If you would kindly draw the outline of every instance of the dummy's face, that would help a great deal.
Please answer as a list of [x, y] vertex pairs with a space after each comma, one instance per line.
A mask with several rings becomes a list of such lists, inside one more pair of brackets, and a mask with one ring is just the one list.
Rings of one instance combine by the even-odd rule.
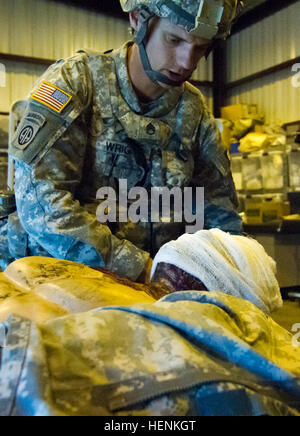
[[[151, 65], [153, 70], [158, 71], [167, 76], [170, 80], [182, 83], [190, 78], [197, 67], [200, 60], [211, 46], [211, 41], [205, 39], [192, 36], [181, 27], [173, 24], [168, 20], [155, 18], [149, 25], [149, 35], [146, 48]], [[162, 87], [168, 87], [168, 85], [161, 84]]]
[[198, 279], [177, 266], [163, 262], [159, 262], [156, 267], [155, 272], [152, 278], [151, 283], [155, 283], [161, 285], [164, 292], [169, 293], [178, 291], [191, 290], [207, 291], [207, 289], [200, 279]]

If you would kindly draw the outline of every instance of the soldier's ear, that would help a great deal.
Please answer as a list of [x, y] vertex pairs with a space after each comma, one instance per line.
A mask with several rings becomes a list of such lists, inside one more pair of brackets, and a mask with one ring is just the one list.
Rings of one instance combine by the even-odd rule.
[[141, 25], [139, 19], [139, 11], [131, 11], [130, 13], [129, 11], [129, 16], [130, 24], [131, 28], [136, 32], [139, 30]]

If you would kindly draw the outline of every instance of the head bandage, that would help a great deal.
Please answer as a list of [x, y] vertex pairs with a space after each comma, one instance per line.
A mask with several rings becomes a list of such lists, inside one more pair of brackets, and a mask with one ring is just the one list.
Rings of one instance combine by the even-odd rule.
[[158, 252], [153, 262], [151, 277], [154, 275], [157, 264], [163, 262], [175, 265], [201, 281], [209, 291], [218, 291], [249, 300], [266, 313], [270, 313], [282, 306], [282, 300], [278, 283], [275, 276], [276, 270], [276, 265], [273, 259], [269, 257], [262, 246], [255, 240], [247, 237], [228, 234], [218, 229], [200, 231], [194, 234], [184, 234], [175, 241], [171, 241], [163, 246]]

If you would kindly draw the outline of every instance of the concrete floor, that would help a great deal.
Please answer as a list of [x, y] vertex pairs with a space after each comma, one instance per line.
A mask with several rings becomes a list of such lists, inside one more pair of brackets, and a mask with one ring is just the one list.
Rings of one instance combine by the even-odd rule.
[[287, 300], [284, 300], [283, 307], [279, 310], [275, 312], [272, 314], [272, 318], [280, 325], [286, 329], [290, 332], [291, 332], [292, 326], [297, 323], [300, 323], [300, 306], [299, 302]]

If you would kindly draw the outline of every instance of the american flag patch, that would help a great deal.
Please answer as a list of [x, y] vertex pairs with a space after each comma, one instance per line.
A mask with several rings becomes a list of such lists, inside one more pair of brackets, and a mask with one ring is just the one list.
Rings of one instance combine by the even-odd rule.
[[54, 110], [55, 112], [60, 113], [68, 104], [72, 100], [72, 96], [54, 85], [50, 83], [43, 81], [37, 89], [31, 96], [31, 98], [40, 102]]

